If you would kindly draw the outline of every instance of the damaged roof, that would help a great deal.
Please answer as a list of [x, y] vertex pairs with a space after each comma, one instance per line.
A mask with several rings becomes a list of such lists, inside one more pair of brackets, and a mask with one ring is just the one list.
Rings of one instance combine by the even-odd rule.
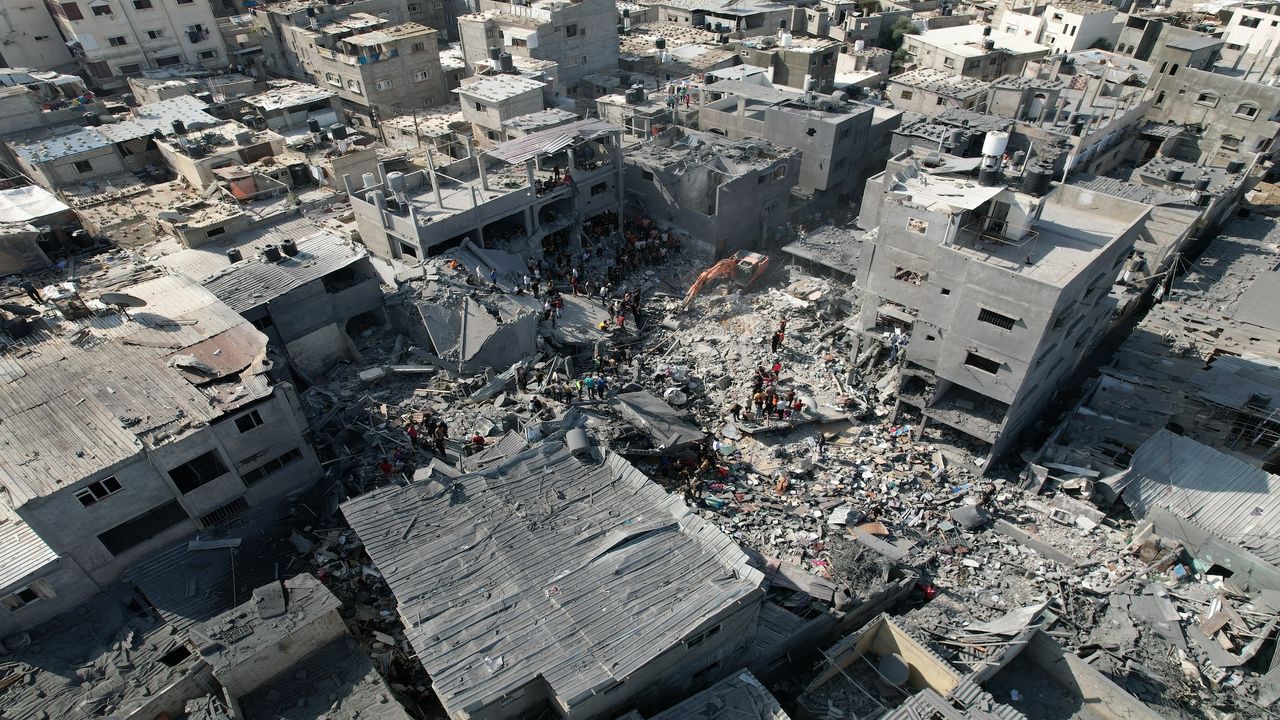
[[[232, 346], [249, 351], [265, 351], [266, 337], [207, 291], [185, 277], [170, 275], [127, 288], [128, 293], [148, 302], [145, 307], [129, 310], [127, 320], [119, 312], [108, 312], [81, 321], [37, 324], [16, 350], [0, 357], [0, 480], [14, 508], [112, 467], [147, 448], [162, 445], [218, 418], [232, 408], [270, 394], [272, 388], [253, 361], [259, 352], [239, 352], [233, 365], [223, 357]], [[184, 357], [194, 357], [213, 374], [173, 366]]]
[[1143, 518], [1154, 508], [1161, 508], [1257, 555], [1275, 566], [1280, 566], [1280, 478], [1244, 461], [1190, 439], [1162, 429], [1154, 434], [1134, 453], [1130, 467], [1124, 479], [1123, 498], [1136, 517]]
[[487, 151], [488, 155], [496, 159], [513, 164], [524, 162], [538, 156], [557, 152], [583, 139], [590, 140], [605, 134], [621, 132], [621, 128], [600, 120], [588, 119], [534, 133], [501, 143]]
[[759, 594], [762, 577], [735, 543], [612, 452], [603, 463], [579, 461], [560, 442], [547, 442], [479, 473], [464, 476], [449, 490], [436, 485], [382, 488], [344, 503], [342, 510], [396, 596], [407, 637], [432, 680], [435, 691], [449, 714], [469, 712], [540, 680], [568, 708], [617, 683], [711, 621], [721, 610]]
[[612, 406], [637, 429], [650, 435], [655, 443], [667, 449], [674, 449], [701, 442], [705, 434], [688, 421], [686, 413], [679, 412], [666, 402], [646, 390], [617, 394], [613, 399]]

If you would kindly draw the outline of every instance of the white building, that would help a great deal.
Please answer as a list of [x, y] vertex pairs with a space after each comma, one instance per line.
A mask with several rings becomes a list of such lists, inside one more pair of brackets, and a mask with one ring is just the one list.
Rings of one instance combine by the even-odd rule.
[[1114, 47], [1123, 26], [1117, 19], [1117, 8], [1088, 0], [1060, 0], [1044, 7], [1040, 14], [1036, 14], [1037, 6], [1005, 7], [1002, 13], [998, 12], [993, 24], [1001, 33], [1031, 40], [1050, 47], [1053, 54], [1074, 52], [1098, 46]]
[[1280, 57], [1280, 2], [1269, 0], [1263, 2], [1250, 2], [1224, 9], [1219, 15], [1224, 31], [1222, 39], [1226, 42], [1222, 60], [1240, 67], [1256, 66], [1258, 70]]
[[82, 67], [87, 81], [104, 88], [123, 88], [126, 84], [126, 77], [144, 70], [185, 64], [213, 68], [225, 66], [228, 62], [226, 50], [209, 3], [204, 0], [72, 0], [49, 5], [75, 57]]
[[42, 69], [58, 68], [71, 65], [73, 59], [54, 22], [44, 4], [35, 0], [0, 0], [0, 65], [11, 67], [28, 67]]

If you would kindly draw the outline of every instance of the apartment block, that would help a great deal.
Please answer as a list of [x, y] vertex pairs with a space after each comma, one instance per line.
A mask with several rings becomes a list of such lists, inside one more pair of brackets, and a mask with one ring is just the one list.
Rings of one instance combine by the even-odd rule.
[[345, 17], [304, 27], [289, 27], [284, 31], [289, 44], [297, 54], [301, 68], [318, 86], [333, 90], [349, 107], [373, 121], [378, 116], [399, 114], [403, 108], [429, 107], [443, 102], [447, 96], [446, 84], [440, 61], [438, 31], [415, 22], [393, 24], [379, 17], [365, 13], [354, 13]]
[[1192, 162], [1220, 165], [1239, 162], [1242, 167], [1252, 164], [1260, 153], [1271, 152], [1280, 133], [1280, 87], [1186, 66], [1178, 62], [1176, 57], [1160, 61], [1151, 84], [1156, 93], [1147, 118], [1158, 123], [1186, 125], [1187, 129], [1171, 154]]
[[[0, 522], [9, 554], [0, 577], [0, 636], [22, 632], [83, 602], [116, 582], [127, 568], [158, 550], [252, 507], [268, 504], [311, 485], [322, 473], [292, 386], [273, 382], [259, 359], [268, 338], [194, 281], [172, 274], [129, 286], [87, 288], [71, 284], [46, 288], [37, 316], [24, 320], [27, 333], [19, 342], [28, 352], [6, 354], [2, 361], [6, 401], [1, 419], [7, 429], [2, 443]], [[146, 309], [122, 309], [106, 290], [121, 292]], [[63, 331], [75, 327], [74, 341]], [[146, 318], [165, 318], [161, 326]]]
[[859, 323], [867, 342], [892, 346], [891, 357], [902, 365], [898, 412], [908, 408], [921, 415], [917, 432], [937, 422], [963, 434], [986, 452], [986, 466], [1001, 456], [1047, 404], [1055, 389], [1088, 357], [1109, 324], [1115, 304], [1110, 292], [1150, 210], [1143, 204], [1067, 186], [1052, 188], [1049, 173], [1028, 173], [1020, 178], [1000, 164], [1007, 138], [1003, 133], [988, 133], [981, 162], [909, 150], [893, 158], [883, 173], [868, 181], [859, 224], [866, 228], [856, 282], [864, 297]]
[[74, 60], [68, 47], [44, 3], [33, 0], [8, 0], [0, 4], [0, 67], [26, 67], [40, 69], [68, 68], [74, 66]]
[[496, 75], [465, 84], [454, 91], [458, 96], [463, 116], [472, 126], [472, 134], [480, 146], [486, 147], [509, 139], [508, 124], [519, 117], [539, 112], [545, 109], [544, 93], [545, 83], [515, 75]]
[[217, 68], [228, 66], [229, 59], [210, 4], [202, 0], [71, 0], [67, 2], [51, 2], [48, 6], [72, 53], [89, 82], [105, 89], [123, 89], [127, 84], [127, 77], [151, 69], [183, 65]]
[[926, 31], [918, 34], [904, 36], [902, 49], [906, 54], [907, 63], [917, 69], [931, 69], [981, 80], [990, 80], [1006, 74], [1019, 74], [1028, 62], [1050, 55], [1052, 48], [1029, 38], [1011, 34], [994, 32], [992, 27], [979, 25], [963, 25]]
[[477, 0], [478, 12], [458, 17], [458, 26], [465, 62], [472, 67], [489, 59], [492, 47], [517, 57], [525, 57], [555, 62], [559, 69], [559, 81], [569, 94], [576, 92], [578, 84], [586, 74], [616, 72], [619, 57], [617, 28], [619, 17], [616, 5], [609, 0], [547, 0], [526, 4], [507, 3], [496, 0]]

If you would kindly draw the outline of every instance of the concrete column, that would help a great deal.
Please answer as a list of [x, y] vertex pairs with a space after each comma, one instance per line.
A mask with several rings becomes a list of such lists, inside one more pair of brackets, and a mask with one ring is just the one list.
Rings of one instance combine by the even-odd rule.
[[737, 99], [737, 105], [736, 116], [740, 124], [743, 121], [745, 117], [746, 99], [740, 96]]
[[434, 199], [437, 206], [443, 208], [442, 197], [436, 171], [430, 150], [426, 155], [429, 177], [432, 187]]
[[533, 211], [532, 206], [527, 206], [524, 210], [526, 234], [532, 236], [537, 230], [537, 215]]
[[[572, 250], [575, 255], [580, 254], [582, 250], [582, 237], [581, 222], [573, 222], [570, 226], [570, 243]], [[567, 166], [565, 171], [566, 175], [576, 170], [574, 152], [572, 147], [566, 148]], [[577, 217], [579, 213], [578, 209], [581, 196], [582, 188], [578, 187], [579, 194], [571, 197], [570, 199], [572, 210], [576, 220], [580, 220], [585, 219]]]
[[535, 160], [531, 159], [526, 161], [527, 177], [529, 186], [528, 193], [529, 197], [533, 198], [536, 197], [536, 191]]
[[613, 143], [611, 147], [611, 160], [616, 168], [616, 177], [615, 188], [617, 199], [617, 229], [620, 239], [624, 234], [624, 210], [625, 196], [623, 184], [624, 167], [622, 147], [623, 135], [620, 131], [613, 134]]
[[478, 153], [475, 153], [475, 159], [476, 159], [479, 176], [483, 190], [489, 191], [490, 189], [487, 179], [487, 172], [482, 154]]

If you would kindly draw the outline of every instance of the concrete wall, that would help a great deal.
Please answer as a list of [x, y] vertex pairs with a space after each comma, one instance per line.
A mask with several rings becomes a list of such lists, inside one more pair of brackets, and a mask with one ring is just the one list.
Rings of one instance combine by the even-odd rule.
[[533, 89], [497, 103], [466, 94], [465, 85], [458, 95], [463, 116], [466, 121], [472, 123], [475, 140], [480, 147], [489, 147], [506, 139], [503, 128], [505, 122], [518, 116], [541, 111], [545, 108], [542, 89]]
[[0, 641], [10, 636], [29, 630], [74, 608], [103, 589], [88, 576], [78, 564], [68, 558], [59, 558], [52, 563], [9, 585], [0, 589], [0, 596], [7, 595], [32, 584], [38, 579], [44, 580], [55, 593], [54, 597], [42, 598], [13, 611], [0, 612]]
[[[568, 93], [574, 93], [582, 77], [589, 74], [616, 71], [619, 56], [617, 26], [620, 16], [616, 6], [611, 0], [581, 0], [546, 14], [495, 0], [478, 0], [477, 9], [527, 15], [537, 22], [536, 39], [523, 47], [510, 44], [511, 33], [504, 32], [507, 38], [497, 38], [497, 29], [507, 26], [500, 21], [484, 20], [470, 16], [459, 18], [459, 30], [465, 59], [469, 65], [487, 59], [489, 46], [499, 47], [512, 55], [553, 61], [559, 65], [559, 81]], [[570, 36], [567, 29], [576, 25], [577, 34]], [[527, 24], [514, 25], [510, 28], [529, 28]]]
[[[1241, 159], [1248, 161], [1253, 153], [1269, 151], [1280, 132], [1280, 88], [1203, 71], [1162, 63], [1157, 68], [1157, 77], [1151, 84], [1156, 92], [1148, 117], [1151, 121], [1200, 124], [1202, 131], [1199, 141], [1200, 161], [1219, 166], [1230, 160]], [[1251, 117], [1248, 112], [1251, 107], [1257, 109]]]
[[48, 10], [39, 2], [7, 2], [0, 5], [0, 55], [5, 67], [20, 68], [53, 69], [72, 65], [74, 61]]
[[284, 673], [291, 672], [297, 663], [311, 653], [320, 649], [332, 641], [346, 634], [346, 627], [337, 609], [332, 609], [315, 619], [296, 625], [289, 634], [272, 643], [259, 645], [256, 652], [225, 666], [215, 667], [213, 676], [234, 698], [240, 698], [266, 685]]
[[[281, 384], [270, 397], [253, 405], [265, 424], [241, 434], [233, 421], [244, 409], [182, 439], [136, 455], [100, 473], [67, 485], [62, 491], [31, 501], [15, 510], [53, 550], [78, 565], [101, 588], [117, 580], [126, 568], [197, 529], [195, 520], [242, 495], [253, 506], [311, 485], [323, 473], [307, 436], [307, 427], [291, 386]], [[176, 498], [191, 520], [186, 521], [113, 557], [96, 536]], [[166, 471], [210, 450], [215, 450], [229, 471], [221, 477], [184, 495], [173, 483]], [[296, 447], [302, 454], [302, 458], [247, 488], [239, 474]], [[108, 476], [116, 477], [124, 489], [85, 508], [74, 496], [75, 491]]]
[[[58, 188], [67, 185], [123, 173], [127, 171], [124, 160], [114, 144], [39, 163], [32, 163], [20, 156], [16, 156], [16, 162], [23, 172], [43, 187], [53, 192], [57, 192]], [[90, 163], [91, 169], [84, 173], [76, 169], [75, 164], [82, 161]]]
[[0, 275], [39, 269], [48, 265], [50, 261], [37, 242], [39, 233], [32, 225], [20, 228], [11, 226], [0, 231]]

